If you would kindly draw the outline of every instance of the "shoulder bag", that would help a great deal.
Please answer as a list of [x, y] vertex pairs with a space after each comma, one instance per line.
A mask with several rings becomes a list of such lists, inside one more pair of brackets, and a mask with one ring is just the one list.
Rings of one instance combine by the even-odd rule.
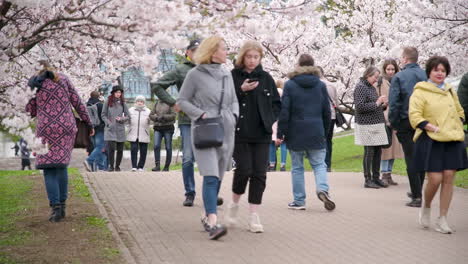
[[220, 103], [219, 102], [218, 116], [216, 117], [203, 119], [201, 117], [194, 122], [193, 136], [194, 146], [199, 149], [218, 147], [222, 146], [224, 138], [224, 130], [223, 119], [221, 115], [222, 104], [224, 97], [224, 89], [225, 91], [224, 83], [225, 77], [223, 77], [222, 82], [222, 87]]

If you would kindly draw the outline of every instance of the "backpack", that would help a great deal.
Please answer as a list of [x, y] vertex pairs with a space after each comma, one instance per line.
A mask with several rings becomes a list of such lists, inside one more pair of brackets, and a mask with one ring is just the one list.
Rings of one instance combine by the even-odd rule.
[[89, 117], [90, 117], [91, 123], [94, 128], [100, 125], [101, 123], [101, 121], [99, 117], [98, 111], [97, 104], [95, 104], [93, 105], [87, 106], [87, 109]]

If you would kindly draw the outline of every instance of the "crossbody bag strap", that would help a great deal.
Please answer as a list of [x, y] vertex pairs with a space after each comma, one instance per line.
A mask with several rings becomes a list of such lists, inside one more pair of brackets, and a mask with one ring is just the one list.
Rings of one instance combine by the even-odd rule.
[[225, 81], [224, 83], [226, 76], [223, 76], [222, 83], [221, 97], [219, 105], [218, 114], [219, 115], [221, 115], [222, 106], [224, 98], [225, 86]]

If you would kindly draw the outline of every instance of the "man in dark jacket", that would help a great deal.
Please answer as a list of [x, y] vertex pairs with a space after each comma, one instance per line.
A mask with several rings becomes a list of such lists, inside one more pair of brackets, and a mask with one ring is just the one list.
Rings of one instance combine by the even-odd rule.
[[395, 75], [392, 79], [389, 95], [389, 121], [393, 129], [397, 130], [397, 137], [403, 148], [411, 190], [411, 201], [405, 205], [412, 207], [421, 207], [422, 188], [425, 175], [424, 172], [416, 172], [414, 168], [412, 159], [414, 143], [413, 138], [415, 131], [411, 126], [408, 117], [409, 103], [409, 99], [413, 92], [413, 89], [416, 83], [427, 80], [427, 76], [417, 63], [418, 57], [418, 50], [414, 47], [404, 47], [402, 55], [401, 62], [404, 66], [402, 70]]
[[175, 69], [166, 73], [155, 83], [151, 83], [151, 87], [154, 94], [163, 102], [171, 106], [173, 106], [175, 111], [178, 112], [178, 122], [182, 140], [182, 153], [183, 151], [182, 168], [183, 179], [185, 190], [185, 194], [186, 198], [182, 205], [187, 206], [193, 206], [193, 202], [195, 197], [194, 161], [194, 158], [191, 141], [191, 120], [185, 113], [181, 112], [174, 98], [166, 91], [170, 86], [175, 85], [180, 93], [181, 86], [189, 70], [196, 66], [192, 61], [194, 53], [200, 44], [201, 40], [191, 40], [186, 50], [186, 57], [183, 63], [177, 65]]
[[461, 105], [465, 113], [465, 118], [468, 114], [468, 73], [465, 73], [462, 78], [459, 84], [458, 91], [458, 95], [460, 102]]
[[316, 192], [319, 199], [324, 202], [324, 205], [327, 210], [333, 210], [335, 205], [328, 195], [329, 188], [327, 174], [327, 166], [325, 162], [326, 152], [326, 136], [331, 120], [331, 112], [328, 94], [325, 84], [319, 79], [320, 71], [317, 67], [313, 67], [314, 61], [312, 57], [307, 54], [302, 54], [299, 59], [299, 66], [289, 76], [290, 80], [286, 82], [283, 93], [282, 100], [282, 106], [278, 123], [278, 138], [284, 139], [290, 152], [292, 161], [292, 168], [291, 172], [292, 176], [294, 201], [287, 206], [291, 209], [300, 210], [305, 210], [305, 200], [306, 196], [304, 178], [304, 168], [303, 164], [304, 156], [306, 156], [314, 171], [316, 183]]
[[103, 152], [104, 144], [104, 130], [105, 124], [102, 119], [101, 115], [103, 107], [103, 103], [99, 99], [100, 93], [96, 91], [92, 91], [90, 97], [87, 103], [87, 107], [95, 105], [97, 110], [97, 119], [100, 121], [97, 121], [98, 125], [94, 124], [94, 128], [95, 132], [94, 136], [92, 138], [93, 145], [94, 147], [88, 158], [84, 161], [84, 165], [87, 171], [105, 170], [105, 166], [107, 157]]

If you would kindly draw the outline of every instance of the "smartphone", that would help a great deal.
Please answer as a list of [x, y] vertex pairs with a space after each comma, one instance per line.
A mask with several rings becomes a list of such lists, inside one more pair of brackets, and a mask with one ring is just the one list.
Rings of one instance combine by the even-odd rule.
[[248, 83], [257, 82], [260, 80], [257, 78], [250, 78], [248, 81]]

